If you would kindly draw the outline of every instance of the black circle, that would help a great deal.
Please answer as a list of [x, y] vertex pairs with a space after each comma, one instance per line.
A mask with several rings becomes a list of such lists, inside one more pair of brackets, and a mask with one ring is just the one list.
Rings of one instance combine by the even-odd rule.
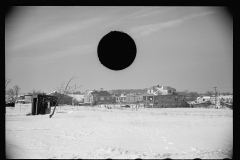
[[136, 45], [133, 39], [127, 34], [123, 32], [117, 31], [111, 31], [111, 32], [105, 35], [100, 41], [98, 45], [98, 49], [97, 49], [99, 61], [100, 61], [102, 65], [103, 65], [109, 69], [114, 70], [116, 71], [125, 69], [131, 65], [135, 59], [137, 51]]

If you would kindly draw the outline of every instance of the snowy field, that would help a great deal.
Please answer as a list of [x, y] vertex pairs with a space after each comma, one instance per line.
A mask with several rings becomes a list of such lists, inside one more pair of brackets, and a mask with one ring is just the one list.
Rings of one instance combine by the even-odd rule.
[[24, 105], [13, 108], [6, 106], [6, 126], [5, 130], [6, 134], [6, 152], [7, 158], [37, 158], [46, 159], [53, 158], [76, 159], [80, 158], [84, 159], [89, 158], [93, 159], [106, 158], [136, 159], [137, 158], [147, 159], [151, 158], [158, 159], [166, 158], [179, 159], [208, 158], [220, 159], [232, 157], [233, 134], [233, 110], [193, 108], [175, 108], [147, 109], [141, 108], [136, 111], [129, 108], [123, 109], [119, 109], [115, 105], [115, 109], [98, 108], [100, 107], [70, 106], [58, 107], [53, 117], [49, 119], [49, 115], [25, 116], [30, 110], [30, 106]]

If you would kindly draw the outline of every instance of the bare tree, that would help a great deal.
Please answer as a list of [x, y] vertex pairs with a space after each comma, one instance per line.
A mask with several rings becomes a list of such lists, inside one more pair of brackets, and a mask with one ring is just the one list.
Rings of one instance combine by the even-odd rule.
[[5, 79], [5, 92], [7, 88], [7, 86], [11, 81], [13, 79], [7, 79], [9, 78]]
[[55, 102], [55, 106], [53, 111], [51, 115], [49, 116], [50, 118], [54, 115], [56, 107], [64, 96], [65, 94], [74, 92], [75, 90], [81, 87], [82, 86], [77, 86], [76, 84], [74, 85], [70, 85], [71, 81], [74, 79], [79, 78], [74, 76], [66, 83], [63, 83], [63, 81], [60, 87], [56, 86], [58, 87], [54, 90], [56, 90], [60, 93], [61, 93], [60, 97], [58, 97], [57, 102], [56, 104]]
[[15, 97], [15, 102], [17, 99], [20, 91], [20, 87], [17, 85], [16, 84], [13, 88], [14, 93]]

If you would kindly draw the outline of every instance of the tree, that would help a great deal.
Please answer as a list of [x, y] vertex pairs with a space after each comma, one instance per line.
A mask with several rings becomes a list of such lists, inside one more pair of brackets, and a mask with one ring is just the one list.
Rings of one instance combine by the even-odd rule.
[[36, 90], [34, 88], [31, 92], [27, 92], [29, 93], [27, 94], [34, 95], [42, 93], [40, 90]]
[[223, 92], [220, 94], [225, 95], [231, 95], [231, 93], [229, 92]]
[[197, 100], [195, 99], [199, 96], [198, 92], [188, 92], [188, 95], [189, 99], [193, 100], [191, 101], [195, 100]]
[[207, 96], [211, 96], [215, 94], [213, 91], [208, 91], [204, 94]]
[[54, 115], [56, 107], [64, 96], [64, 95], [68, 93], [72, 93], [78, 88], [82, 86], [77, 86], [76, 84], [71, 86], [70, 85], [70, 84], [72, 80], [78, 78], [74, 76], [66, 83], [62, 83], [60, 87], [56, 86], [58, 87], [54, 90], [56, 90], [60, 93], [61, 93], [60, 97], [58, 97], [57, 101], [56, 99], [57, 103], [55, 105], [54, 109], [51, 115], [49, 116], [50, 118]]
[[14, 93], [15, 97], [15, 100], [13, 101], [16, 101], [18, 97], [20, 91], [20, 87], [17, 85], [16, 84], [13, 88]]
[[8, 103], [9, 101], [10, 103], [14, 102], [14, 93], [13, 88], [12, 90], [11, 88], [7, 90], [6, 93], [6, 97], [5, 101]]

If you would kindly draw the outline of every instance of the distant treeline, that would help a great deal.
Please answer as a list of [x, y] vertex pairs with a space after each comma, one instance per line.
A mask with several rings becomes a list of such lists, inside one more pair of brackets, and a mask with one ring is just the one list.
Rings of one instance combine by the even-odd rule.
[[117, 90], [112, 90], [108, 91], [112, 94], [115, 93], [115, 94], [119, 94], [124, 93], [125, 94], [134, 93], [138, 93], [142, 94], [147, 92], [147, 89], [115, 89]]

